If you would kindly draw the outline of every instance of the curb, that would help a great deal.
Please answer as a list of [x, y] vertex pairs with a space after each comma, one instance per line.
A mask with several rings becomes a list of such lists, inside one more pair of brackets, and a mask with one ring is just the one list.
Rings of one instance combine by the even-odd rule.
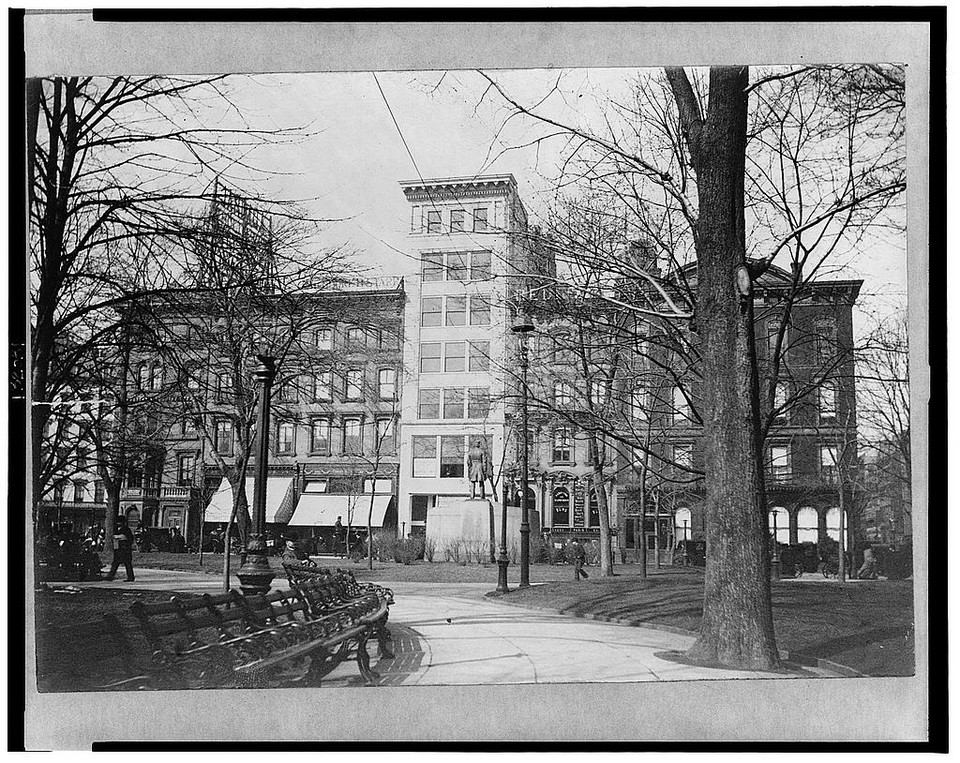
[[[577, 612], [565, 609], [559, 610], [553, 608], [505, 601], [502, 595], [493, 596], [485, 595], [487, 599], [509, 606], [554, 613], [569, 617], [660, 631], [696, 638], [699, 632], [668, 625], [608, 616], [602, 614]], [[806, 666], [814, 666], [837, 673], [842, 677], [853, 678], [864, 678], [868, 676], [851, 667], [822, 658], [817, 658], [786, 650], [780, 650], [779, 656], [783, 660]]]

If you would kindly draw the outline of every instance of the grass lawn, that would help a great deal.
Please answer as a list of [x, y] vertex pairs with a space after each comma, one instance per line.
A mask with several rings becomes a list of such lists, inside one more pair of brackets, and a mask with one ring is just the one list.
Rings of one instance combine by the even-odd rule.
[[[774, 619], [778, 646], [782, 650], [810, 657], [827, 659], [872, 676], [906, 676], [914, 673], [913, 612], [912, 581], [861, 581], [845, 583], [784, 581], [773, 584]], [[504, 600], [517, 604], [551, 609], [584, 615], [588, 614], [648, 624], [665, 625], [691, 631], [698, 630], [702, 612], [702, 571], [663, 570], [642, 582], [634, 575], [603, 579], [592, 576], [589, 581], [551, 583], [509, 593]]]

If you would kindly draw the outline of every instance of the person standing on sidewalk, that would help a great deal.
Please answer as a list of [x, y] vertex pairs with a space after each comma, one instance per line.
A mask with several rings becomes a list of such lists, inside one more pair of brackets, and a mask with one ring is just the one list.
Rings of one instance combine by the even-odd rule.
[[126, 517], [117, 516], [113, 538], [114, 546], [113, 559], [110, 571], [105, 580], [113, 580], [120, 564], [125, 566], [127, 582], [133, 582], [135, 578], [132, 563], [132, 554], [134, 539], [133, 534], [127, 524]]
[[586, 561], [586, 552], [584, 547], [574, 538], [571, 546], [574, 560], [575, 580], [579, 582], [581, 575], [585, 580], [590, 576], [585, 572], [584, 568]]

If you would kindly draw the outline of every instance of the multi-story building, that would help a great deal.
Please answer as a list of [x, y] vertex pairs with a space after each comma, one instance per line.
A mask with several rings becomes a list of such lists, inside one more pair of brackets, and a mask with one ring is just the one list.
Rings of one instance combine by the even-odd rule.
[[[797, 292], [792, 276], [774, 266], [755, 285], [756, 336], [764, 439], [765, 483], [769, 526], [779, 542], [793, 544], [839, 538], [840, 505], [848, 507], [845, 524], [848, 543], [859, 530], [852, 526], [853, 477], [857, 463], [857, 430], [853, 348], [852, 309], [863, 281], [809, 281]], [[700, 541], [704, 539], [702, 421], [698, 407], [700, 396], [696, 365], [689, 362], [696, 346], [695, 337], [688, 333], [687, 355], [669, 349], [678, 341], [661, 337], [656, 363], [670, 369], [648, 393], [655, 455], [648, 463], [646, 538], [650, 547], [668, 548], [681, 540]], [[623, 508], [639, 510], [635, 503], [639, 485], [632, 479], [622, 499]], [[655, 532], [654, 510], [662, 518]], [[789, 304], [789, 319], [782, 320]], [[636, 469], [623, 473], [637, 475]]]
[[523, 237], [528, 219], [512, 175], [452, 178], [400, 183], [410, 207], [410, 247], [420, 264], [419, 276], [409, 280], [405, 325], [404, 365], [407, 371], [401, 405], [399, 521], [402, 533], [424, 535], [430, 512], [445, 502], [459, 501], [471, 494], [465, 462], [469, 447], [478, 439], [490, 456], [495, 483], [503, 485], [508, 405], [505, 367], [512, 361], [510, 300], [516, 277], [525, 267]]
[[[557, 264], [537, 246], [511, 174], [401, 182], [410, 211], [409, 246], [419, 271], [393, 288], [310, 294], [300, 308], [305, 320], [284, 356], [274, 392], [267, 525], [328, 537], [335, 521], [363, 526], [372, 510], [374, 527], [394, 527], [402, 536], [427, 534], [431, 512], [456, 506], [469, 496], [467, 450], [478, 439], [489, 454], [499, 502], [505, 493], [515, 503], [518, 483], [518, 336], [511, 331], [520, 307], [533, 317], [538, 329], [529, 337], [530, 483], [528, 502], [553, 542], [598, 536], [604, 502], [622, 551], [645, 539], [649, 548], [669, 549], [679, 541], [703, 538], [701, 421], [699, 413], [695, 331], [681, 321], [661, 326], [626, 315], [603, 299], [590, 301], [554, 285]], [[852, 309], [861, 281], [813, 281], [795, 293], [791, 275], [771, 267], [755, 288], [756, 329], [766, 430], [767, 498], [779, 541], [795, 543], [837, 536], [839, 505], [847, 501], [846, 477], [856, 465], [856, 412], [852, 354]], [[121, 507], [132, 519], [156, 526], [181, 526], [192, 541], [202, 523], [226, 522], [234, 505], [227, 460], [236, 443], [232, 377], [214, 351], [224, 325], [205, 320], [198, 304], [167, 323], [177, 338], [166, 346], [209, 353], [202, 363], [142, 356], [130, 368], [133, 387], [161, 398], [202, 393], [202, 409], [173, 406], [169, 430], [129, 474]], [[623, 256], [651, 258], [651, 252], [632, 244]], [[253, 460], [246, 476], [246, 498], [253, 496]], [[683, 281], [695, 283], [695, 271], [687, 269]]]

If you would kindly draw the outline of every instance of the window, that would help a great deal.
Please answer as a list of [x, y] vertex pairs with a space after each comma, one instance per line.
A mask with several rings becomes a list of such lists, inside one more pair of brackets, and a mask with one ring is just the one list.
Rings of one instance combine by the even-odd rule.
[[470, 325], [490, 325], [490, 306], [488, 298], [483, 296], [473, 296], [470, 300]]
[[570, 338], [564, 335], [561, 335], [553, 338], [552, 357], [554, 363], [569, 363], [574, 362], [575, 356], [570, 343]]
[[469, 342], [469, 371], [488, 371], [490, 366], [490, 360], [489, 356], [490, 350], [490, 341]]
[[378, 395], [381, 400], [394, 400], [396, 397], [396, 369], [388, 368], [378, 370]]
[[332, 400], [332, 371], [328, 370], [319, 372], [313, 377], [313, 399], [316, 401], [327, 402]]
[[192, 393], [196, 394], [200, 391], [201, 385], [200, 378], [203, 370], [198, 366], [194, 365], [190, 365], [185, 370], [185, 381], [187, 389]]
[[224, 455], [229, 455], [233, 453], [234, 445], [234, 432], [232, 422], [220, 420], [216, 423], [215, 430], [215, 445], [217, 453]]
[[420, 373], [435, 373], [441, 371], [441, 357], [442, 347], [441, 343], [421, 343], [420, 348], [420, 354], [421, 358], [420, 365]]
[[305, 481], [303, 493], [326, 493], [327, 491], [329, 482], [325, 479], [311, 479]]
[[819, 516], [815, 508], [809, 507], [802, 507], [797, 514], [797, 543], [817, 542], [819, 535]]
[[359, 327], [347, 327], [345, 334], [345, 340], [348, 347], [360, 347], [365, 345], [365, 333], [363, 329]]
[[678, 473], [682, 474], [684, 469], [688, 469], [692, 468], [693, 462], [693, 444], [685, 443], [687, 444], [675, 444], [672, 449], [673, 455], [673, 461], [677, 468]]
[[181, 432], [183, 436], [187, 437], [196, 435], [198, 424], [198, 420], [191, 417], [186, 417], [181, 422]]
[[333, 331], [331, 327], [318, 328], [314, 333], [314, 343], [316, 347], [322, 350], [332, 350]]
[[278, 424], [277, 433], [277, 453], [293, 453], [295, 444], [295, 425], [291, 422], [282, 422]]
[[421, 326], [438, 326], [442, 325], [442, 298], [438, 297], [430, 297], [421, 299]]
[[379, 452], [384, 453], [390, 453], [395, 451], [396, 447], [394, 422], [392, 418], [378, 418], [376, 421], [376, 445]]
[[591, 399], [594, 406], [602, 406], [606, 400], [606, 379], [595, 379], [591, 381]]
[[145, 363], [138, 366], [137, 383], [139, 389], [144, 390], [148, 388], [149, 380], [149, 366]]
[[491, 256], [490, 252], [472, 252], [470, 255], [470, 280], [489, 280], [491, 277]]
[[464, 281], [468, 280], [468, 267], [467, 263], [468, 257], [467, 253], [449, 253], [447, 256], [447, 279], [453, 281]]
[[103, 482], [97, 480], [94, 484], [94, 503], [103, 503], [105, 500], [105, 491]]
[[427, 233], [440, 233], [442, 229], [441, 218], [441, 212], [438, 210], [427, 210]]
[[645, 386], [641, 381], [634, 386], [631, 396], [631, 413], [634, 418], [641, 421], [646, 421], [647, 415], [647, 391]]
[[464, 229], [465, 212], [461, 209], [451, 210], [450, 217], [450, 228], [452, 233], [464, 232], [465, 228]]
[[426, 522], [431, 496], [425, 495], [411, 495], [411, 520], [414, 522]]
[[164, 368], [161, 363], [155, 363], [152, 368], [151, 379], [151, 388], [154, 390], [159, 390], [163, 384]]
[[330, 451], [330, 421], [326, 419], [316, 419], [311, 422], [310, 445], [310, 449], [311, 453], [325, 455], [329, 455]]
[[556, 487], [553, 491], [553, 506], [552, 510], [553, 516], [552, 524], [555, 526], [569, 526], [570, 522], [570, 516], [569, 511], [570, 501], [569, 490], [565, 487]]
[[777, 421], [786, 421], [789, 417], [786, 408], [789, 397], [789, 384], [785, 382], [777, 382], [774, 392], [774, 400], [773, 404]]
[[443, 419], [462, 419], [464, 416], [464, 390], [460, 388], [443, 389]]
[[182, 454], [178, 460], [177, 484], [181, 486], [194, 485], [196, 464], [196, 454]]
[[466, 350], [466, 342], [447, 342], [444, 347], [444, 372], [457, 372], [464, 371], [466, 367], [466, 360], [465, 356]]
[[422, 256], [422, 282], [431, 282], [442, 281], [444, 277], [443, 253], [424, 253]]
[[674, 423], [683, 423], [690, 420], [690, 408], [688, 400], [682, 388], [678, 386], [673, 388], [673, 393], [672, 400], [674, 412]]
[[350, 455], [358, 455], [362, 453], [362, 437], [361, 420], [358, 418], [349, 418], [343, 420], [343, 453]]
[[294, 379], [289, 379], [280, 384], [279, 395], [279, 400], [282, 402], [295, 402], [297, 399], [297, 391]]
[[219, 376], [217, 382], [217, 403], [226, 403], [231, 399], [233, 392], [232, 375], [229, 373], [224, 373]]
[[822, 319], [815, 322], [815, 333], [817, 361], [823, 363], [830, 361], [837, 355], [837, 332], [835, 323], [832, 320]]
[[85, 492], [85, 484], [81, 482], [78, 482], [73, 484], [73, 502], [80, 503], [84, 502]]
[[552, 461], [556, 463], [569, 463], [573, 461], [572, 432], [570, 428], [561, 426], [554, 429], [553, 434], [553, 442]]
[[465, 448], [463, 435], [440, 437], [440, 478], [462, 478], [465, 474]]
[[767, 332], [766, 341], [766, 348], [767, 356], [772, 362], [775, 358], [776, 348], [779, 335], [780, 323], [780, 319], [770, 319], [766, 325]]
[[446, 301], [446, 318], [445, 325], [450, 326], [462, 326], [466, 324], [466, 315], [467, 297], [448, 297]]
[[568, 381], [558, 380], [553, 383], [553, 389], [554, 405], [558, 407], [570, 406], [573, 402], [574, 389], [573, 385]]
[[489, 415], [490, 407], [490, 400], [489, 389], [485, 387], [468, 388], [468, 410], [467, 417], [471, 419], [484, 419]]
[[770, 471], [771, 475], [774, 480], [783, 480], [788, 479], [791, 475], [789, 452], [788, 446], [772, 446], [770, 449]]
[[346, 373], [345, 399], [349, 400], [358, 400], [362, 399], [363, 369], [349, 369]]
[[488, 209], [484, 207], [474, 209], [473, 214], [473, 229], [477, 232], [484, 232], [487, 230], [488, 222]]
[[591, 488], [589, 494], [588, 527], [599, 527], [600, 523], [600, 507], [598, 495], [595, 489]]
[[440, 419], [440, 389], [421, 389], [419, 395], [418, 418], [423, 419]]
[[837, 389], [835, 384], [827, 382], [823, 384], [818, 390], [818, 408], [819, 418], [821, 422], [832, 421], [836, 419], [837, 411]]
[[426, 436], [415, 436], [412, 439], [413, 471], [413, 477], [435, 477], [437, 473], [437, 439], [434, 435]]
[[838, 457], [836, 446], [821, 446], [820, 451], [821, 476], [824, 481], [831, 482], [836, 482]]

